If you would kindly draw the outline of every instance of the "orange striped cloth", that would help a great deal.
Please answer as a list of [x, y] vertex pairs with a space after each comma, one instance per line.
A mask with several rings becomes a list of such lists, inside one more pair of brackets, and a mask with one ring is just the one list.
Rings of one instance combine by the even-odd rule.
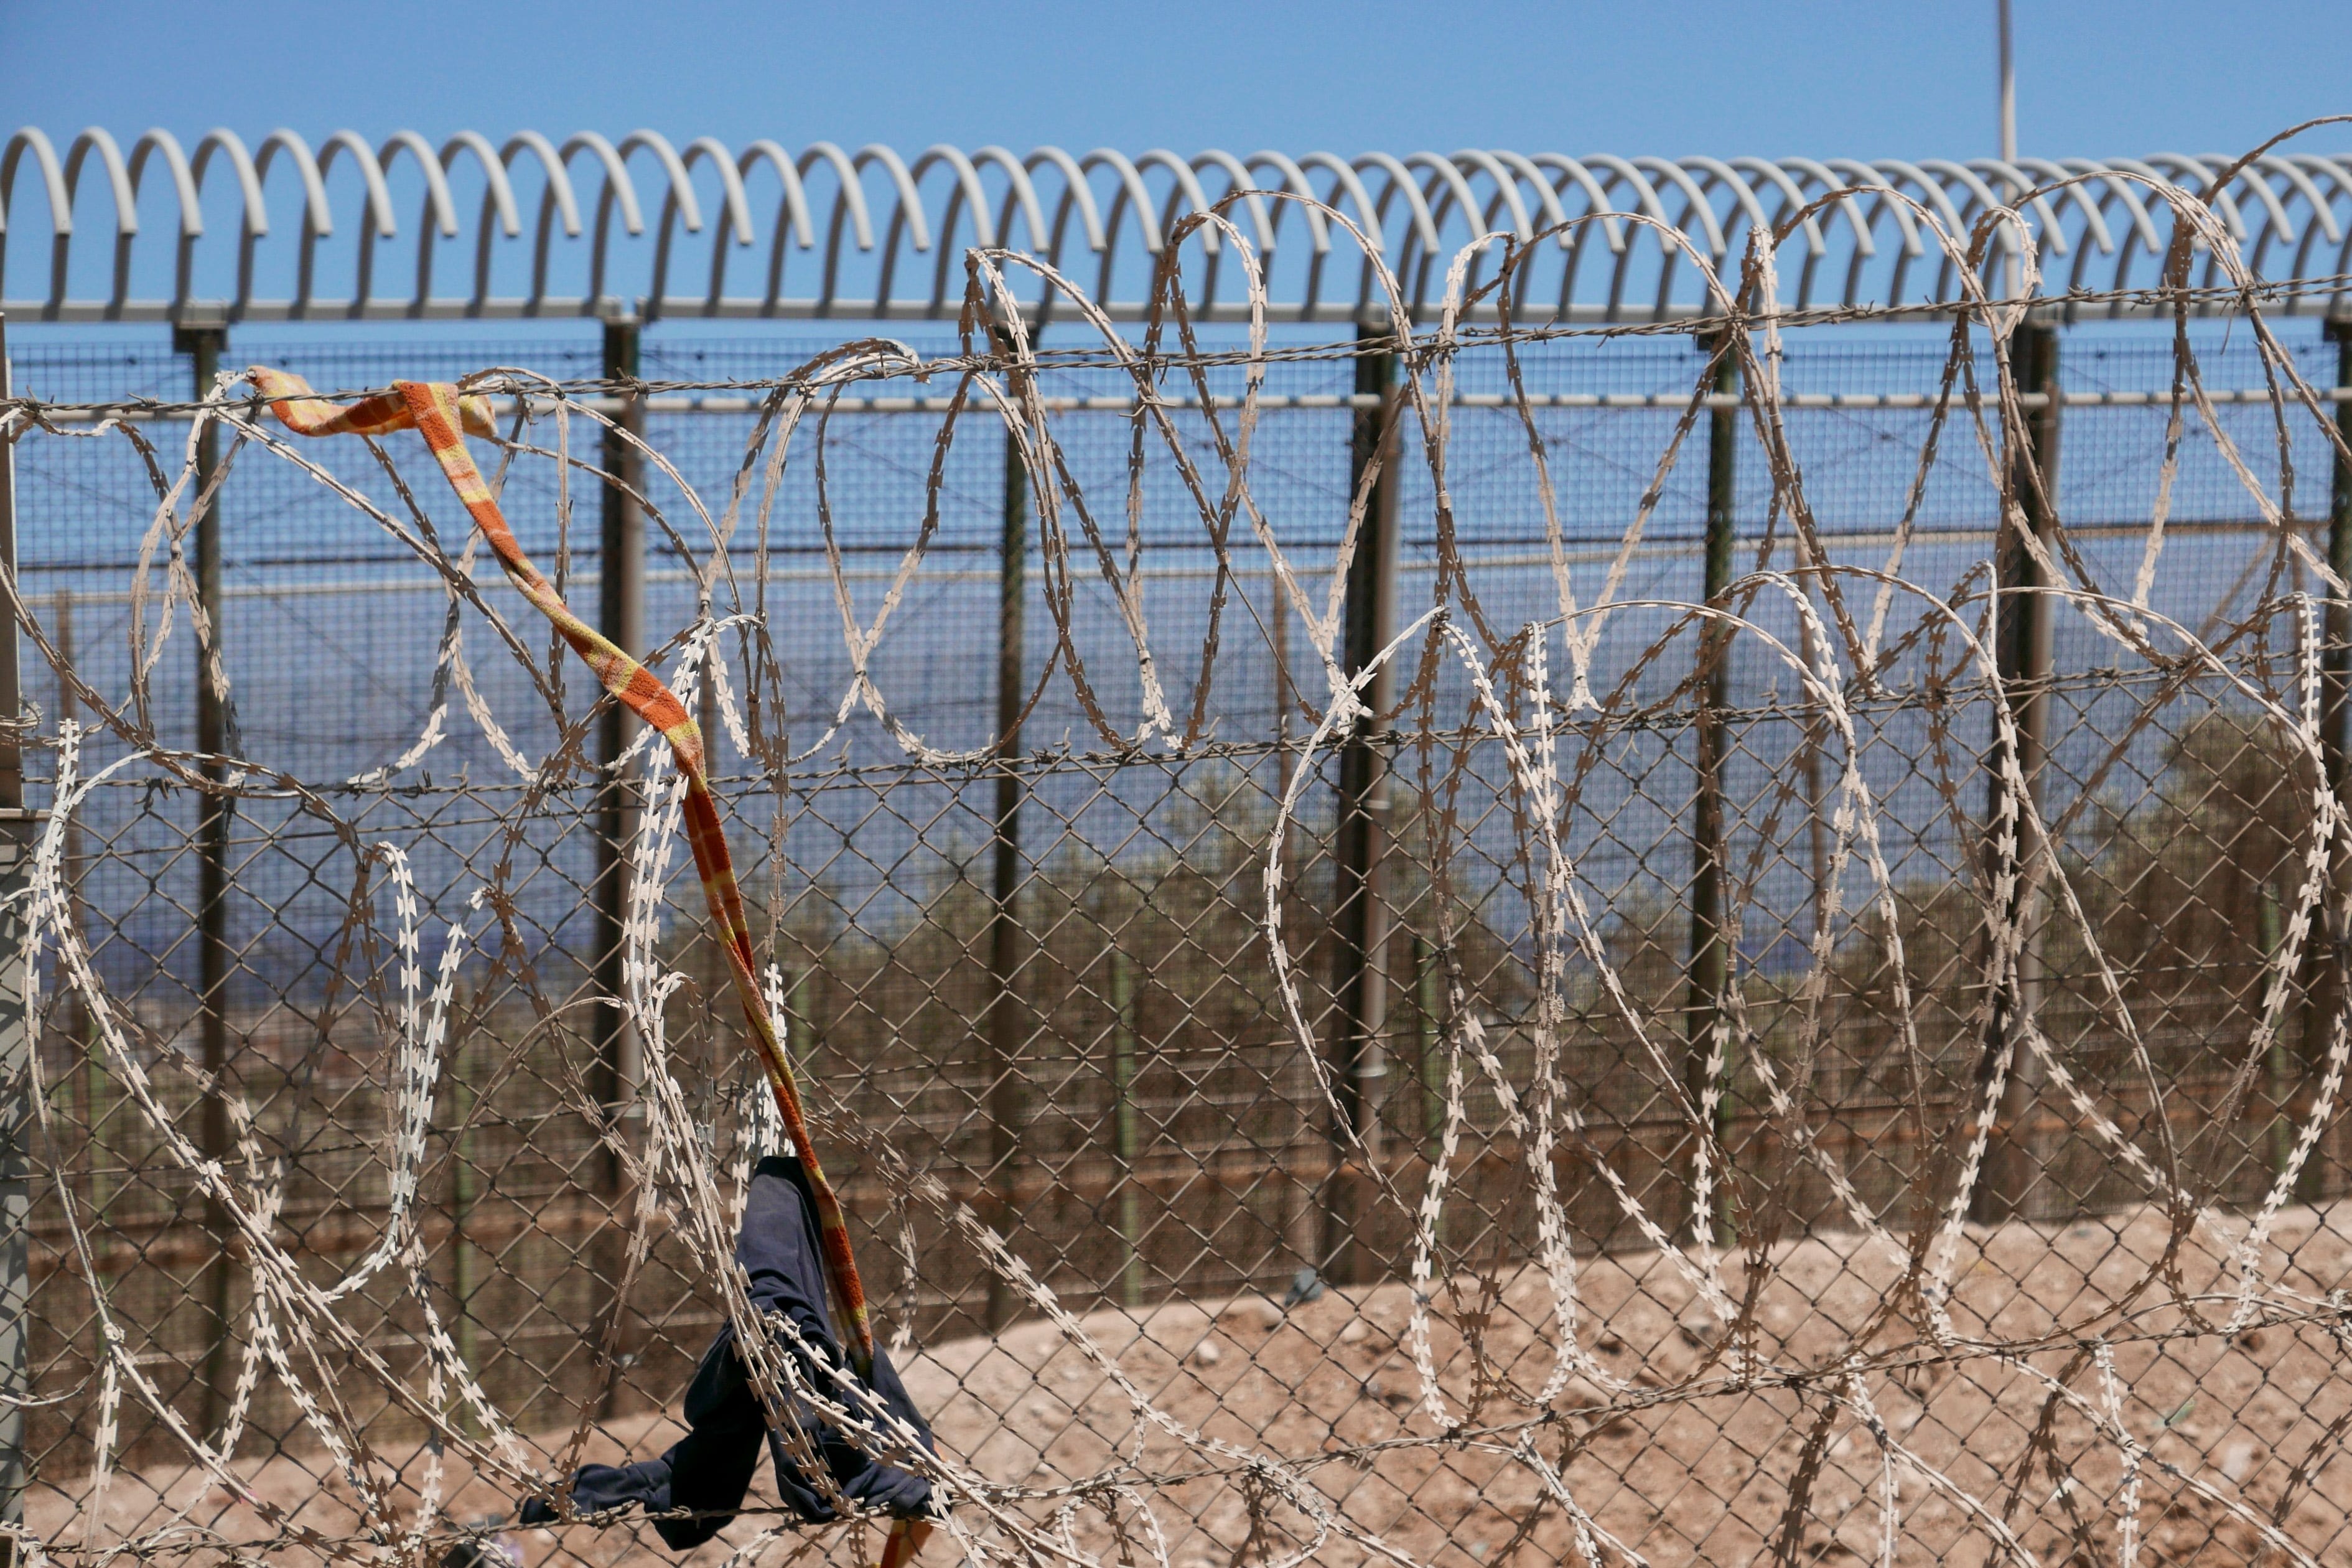
[[[710, 914], [722, 932], [730, 975], [765, 1075], [816, 1201], [828, 1280], [845, 1324], [850, 1352], [861, 1376], [872, 1375], [873, 1330], [839, 1199], [822, 1169], [807, 1128], [798, 1087], [759, 989], [751, 935], [716, 802], [709, 787], [705, 741], [695, 720], [660, 679], [574, 614], [522, 551], [464, 442], [465, 434], [496, 435], [487, 403], [441, 383], [395, 382], [393, 391], [342, 406], [314, 396], [306, 382], [291, 374], [257, 366], [247, 374], [280, 421], [299, 436], [383, 435], [409, 427], [419, 432], [515, 587], [548, 617], [613, 696], [663, 734], [686, 784], [685, 815], [688, 840]], [[919, 1549], [929, 1527], [899, 1520], [889, 1532], [880, 1568], [900, 1568]]]

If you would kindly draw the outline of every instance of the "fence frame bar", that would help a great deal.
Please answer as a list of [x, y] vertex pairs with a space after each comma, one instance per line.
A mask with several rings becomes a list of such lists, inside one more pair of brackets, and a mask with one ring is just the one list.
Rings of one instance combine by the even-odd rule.
[[[598, 997], [593, 1015], [595, 1065], [591, 1098], [614, 1116], [621, 1114], [627, 1089], [628, 1019], [623, 1004], [628, 847], [635, 828], [635, 805], [618, 769], [635, 726], [633, 714], [609, 699], [599, 726], [597, 761], [603, 765], [594, 876], [593, 957]], [[645, 518], [635, 495], [642, 492], [640, 455], [619, 432], [607, 428], [601, 437], [601, 463], [611, 479], [603, 488], [600, 521], [599, 626], [606, 637], [635, 658], [644, 644]], [[640, 326], [633, 318], [615, 318], [603, 323], [603, 373], [611, 381], [635, 377], [639, 363]], [[626, 431], [642, 437], [644, 416], [637, 400], [625, 398], [614, 419]], [[612, 1156], [613, 1180], [618, 1182], [618, 1156]]]
[[[1731, 1028], [1727, 1003], [1732, 961], [1724, 927], [1724, 883], [1727, 855], [1722, 775], [1728, 752], [1730, 626], [1711, 619], [1701, 625], [1692, 817], [1692, 864], [1687, 978], [1685, 1089], [1694, 1106], [1703, 1106], [1710, 1088], [1719, 1093], [1710, 1128], [1719, 1146], [1727, 1146], [1730, 1124]], [[1738, 408], [1711, 402], [1708, 426], [1706, 518], [1704, 559], [1704, 601], [1719, 608], [1733, 578], [1736, 548]], [[1693, 339], [1699, 351], [1714, 353], [1713, 390], [1717, 395], [1737, 393], [1739, 380], [1738, 363], [1722, 336], [1706, 333]], [[1694, 1226], [1711, 1227], [1717, 1245], [1730, 1245], [1733, 1205], [1728, 1186], [1718, 1184], [1712, 1215], [1693, 1215]]]
[[[2329, 595], [2325, 612], [2323, 647], [2323, 710], [2321, 743], [2329, 783], [2342, 800], [2352, 793], [2352, 600], [2342, 592]], [[2352, 583], [2352, 463], [2341, 452], [2333, 454], [2327, 552], [2330, 566], [2339, 577]], [[2352, 447], [2352, 316], [2332, 316], [2323, 324], [2324, 338], [2336, 349], [2335, 421], [2337, 434]], [[2331, 924], [2325, 928], [2331, 941], [2343, 940]]]
[[[1362, 1259], [1357, 1244], [1368, 1176], [1358, 1167], [1355, 1145], [1360, 1141], [1365, 1160], [1379, 1162], [1380, 1080], [1387, 1071], [1381, 1052], [1388, 1002], [1386, 951], [1390, 916], [1385, 899], [1383, 863], [1390, 816], [1385, 716], [1394, 700], [1393, 664], [1382, 666], [1360, 695], [1374, 716], [1356, 723], [1341, 750], [1335, 828], [1331, 1059], [1334, 1104], [1330, 1125], [1331, 1168], [1324, 1196], [1321, 1273], [1337, 1283], [1354, 1283]], [[1368, 320], [1359, 325], [1359, 341], [1381, 341], [1387, 348], [1355, 359], [1355, 392], [1378, 403], [1354, 410], [1350, 450], [1350, 500], [1370, 487], [1364, 523], [1349, 569], [1342, 639], [1343, 671], [1353, 679], [1371, 665], [1392, 634], [1398, 545], [1400, 486], [1395, 481], [1399, 357], [1386, 320]]]
[[[630, 848], [637, 831], [641, 805], [623, 760], [638, 721], [622, 704], [599, 691], [604, 706], [596, 742], [598, 800], [592, 903], [593, 1041], [589, 1099], [603, 1109], [615, 1138], [630, 1111], [637, 1078], [636, 1037], [625, 1004], [625, 937], [630, 883]], [[623, 392], [613, 427], [602, 432], [600, 461], [609, 479], [602, 486], [599, 551], [599, 627], [608, 638], [635, 658], [645, 650], [646, 530], [642, 454], [627, 437], [644, 437], [643, 400]], [[627, 1172], [620, 1151], [608, 1142], [602, 1172], [612, 1209], [607, 1224], [612, 1252], [604, 1268], [612, 1292], [607, 1342], [614, 1348], [598, 1398], [604, 1416], [617, 1415], [620, 1387], [633, 1361], [634, 1340], [628, 1305], [619, 1295]], [[640, 369], [641, 322], [622, 315], [602, 323], [602, 374], [609, 383], [632, 382]]]
[[1111, 1077], [1110, 1128], [1117, 1194], [1116, 1226], [1120, 1243], [1117, 1298], [1119, 1305], [1132, 1311], [1141, 1307], [1144, 1283], [1141, 1251], [1139, 1114], [1136, 1101], [1137, 1052], [1135, 978], [1125, 951], [1113, 947], [1109, 961]]
[[[218, 424], [206, 424], [197, 444], [193, 531], [197, 598], [210, 628], [213, 654], [199, 646], [194, 667], [198, 768], [206, 786], [197, 803], [197, 907], [199, 1032], [202, 1065], [217, 1086], [229, 1063], [226, 988], [236, 958], [228, 941], [229, 842], [236, 805], [226, 790], [227, 706], [210, 676], [211, 656], [226, 667], [223, 548], [224, 508], [218, 493]], [[230, 1223], [224, 1205], [210, 1195], [205, 1200], [206, 1225], [220, 1251], [205, 1268], [194, 1295], [212, 1315], [211, 1336], [201, 1373], [203, 1405], [200, 1429], [210, 1431], [226, 1414], [231, 1325]], [[226, 322], [189, 322], [173, 327], [173, 352], [190, 356], [194, 396], [200, 401], [211, 395], [228, 345]], [[198, 1141], [207, 1160], [226, 1162], [231, 1142], [226, 1098], [217, 1088], [204, 1101]]]
[[[2344, 896], [2352, 880], [2352, 852], [2339, 840], [2329, 867], [2328, 884], [2307, 946], [2305, 963], [2301, 1055], [2306, 1068], [2325, 1062], [2331, 1023], [2352, 996], [2352, 932], [2345, 930]], [[2341, 805], [2352, 803], [2352, 601], [2342, 592], [2329, 593], [2323, 619], [2320, 744], [2326, 784]], [[2352, 583], [2352, 462], [2337, 452], [2332, 456], [2327, 559], [2337, 578]], [[2323, 339], [2336, 347], [2334, 420], [2337, 436], [2352, 447], [2352, 318], [2337, 313], [2323, 322]], [[2298, 1176], [2297, 1200], [2315, 1203], [2325, 1197], [2331, 1146], [2340, 1146], [2337, 1135], [2325, 1135]], [[2273, 1114], [2302, 1115], [2307, 1107], [2281, 1105]]]
[[[0, 1568], [15, 1568], [29, 1476], [25, 1400], [33, 1394], [28, 1357], [31, 1308], [29, 1138], [34, 1122], [33, 1037], [26, 973], [14, 960], [25, 934], [33, 816], [25, 806], [22, 748], [12, 731], [0, 730]], [[7, 584], [6, 627], [0, 635], [0, 720], [15, 720], [22, 710], [16, 602], [16, 529], [13, 443], [0, 442], [0, 561]], [[10, 395], [11, 383], [5, 314], [0, 316], [0, 397]]]
[[[2043, 973], [2039, 901], [2030, 883], [2040, 876], [2021, 824], [2011, 860], [2003, 865], [1993, 830], [2004, 795], [2005, 747], [1996, 734], [1989, 753], [1987, 868], [2019, 879], [2005, 919], [2022, 928], [2015, 971], [1995, 989], [1978, 1073], [1979, 1085], [1986, 1085], [2004, 1047], [2011, 1058], [1993, 1131], [1971, 1202], [1972, 1218], [1981, 1223], [2026, 1217], [2043, 1176], [2047, 1135], [2038, 1113], [2042, 1079], [2013, 1023], [2038, 1016]], [[2046, 585], [2032, 555], [2013, 533], [1998, 547], [1994, 634], [1996, 663], [2017, 733], [2016, 762], [2034, 811], [2040, 809], [2048, 747], [2053, 623], [2046, 595], [2032, 591]], [[2027, 418], [2022, 445], [2012, 453], [2011, 473], [2024, 528], [2046, 542], [2053, 533], [2057, 476], [2061, 399], [2045, 397]], [[2058, 380], [2059, 329], [2050, 321], [2028, 321], [2017, 329], [2011, 353], [2019, 389], [2038, 395], [2053, 391]]]
[[[993, 1223], [1002, 1234], [1018, 1222], [1017, 1188], [1026, 1096], [1017, 1068], [1023, 1044], [1022, 1000], [1018, 992], [1021, 931], [1017, 909], [1021, 868], [1020, 816], [1025, 786], [1017, 765], [1024, 697], [1030, 485], [1018, 433], [1008, 426], [1004, 437], [1002, 486], [996, 694], [997, 700], [988, 937], [989, 992], [986, 1018], [988, 1081], [984, 1096], [990, 1130], [990, 1184], [995, 1194]], [[984, 1321], [991, 1331], [1003, 1327], [1017, 1312], [1020, 1299], [1002, 1273], [990, 1271]]]

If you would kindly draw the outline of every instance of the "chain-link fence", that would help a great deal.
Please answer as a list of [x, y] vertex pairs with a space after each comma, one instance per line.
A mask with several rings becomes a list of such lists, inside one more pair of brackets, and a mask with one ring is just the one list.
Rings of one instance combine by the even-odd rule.
[[[2173, 345], [2130, 328], [2068, 332], [2009, 417], [1909, 406], [1796, 407], [1790, 393], [1934, 394], [1948, 342], [1878, 324], [1790, 339], [1771, 395], [1706, 339], [1587, 336], [1517, 346], [1528, 392], [1658, 397], [1654, 406], [1514, 405], [1494, 342], [1454, 356], [1456, 405], [1399, 401], [1382, 359], [1333, 353], [1274, 367], [1253, 429], [1192, 400], [1186, 355], [1160, 366], [1164, 407], [1084, 354], [1007, 374], [1038, 398], [1030, 424], [920, 405], [954, 388], [959, 344], [916, 342], [934, 378], [868, 372], [853, 405], [786, 410], [786, 377], [831, 342], [649, 332], [635, 405], [643, 453], [577, 414], [516, 426], [493, 479], [519, 538], [576, 605], [638, 577], [646, 647], [703, 720], [761, 962], [887, 1340], [936, 1432], [967, 1553], [1192, 1564], [1270, 1562], [2350, 1562], [2347, 1312], [2342, 655], [2320, 562], [2352, 539], [2352, 496], [2320, 420], [2256, 402], [2194, 417], [2055, 395], [2169, 387]], [[26, 658], [35, 797], [68, 773], [34, 873], [88, 954], [79, 982], [39, 932], [25, 1535], [52, 1559], [440, 1554], [467, 1538], [533, 1563], [659, 1555], [639, 1515], [522, 1529], [514, 1510], [585, 1460], [649, 1458], [677, 1436], [680, 1392], [730, 1306], [653, 1147], [673, 1139], [733, 1194], [777, 1135], [646, 745], [614, 762], [593, 683], [487, 570], [411, 435], [306, 444], [226, 403], [205, 447], [184, 412], [31, 431], [17, 440], [18, 597], [51, 657]], [[441, 337], [336, 348], [256, 329], [227, 353], [351, 388], [516, 363], [575, 384], [608, 367], [609, 342]], [[187, 398], [198, 367], [159, 344], [93, 349], [56, 339], [14, 346], [17, 395], [75, 405]], [[2206, 387], [2263, 387], [2259, 344], [2218, 325], [2193, 343]], [[2312, 384], [2336, 383], [2337, 348], [2314, 331], [2285, 344]], [[730, 1543], [797, 1535], [757, 1498]], [[612, 558], [616, 514], [643, 521], [643, 563]]]

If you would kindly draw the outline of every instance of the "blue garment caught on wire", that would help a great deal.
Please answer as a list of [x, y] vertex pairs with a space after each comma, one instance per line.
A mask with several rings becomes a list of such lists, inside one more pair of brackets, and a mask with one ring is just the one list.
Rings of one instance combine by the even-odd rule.
[[[738, 1512], [757, 1466], [762, 1438], [770, 1447], [782, 1503], [809, 1523], [830, 1522], [837, 1513], [768, 1426], [729, 1323], [703, 1356], [686, 1394], [682, 1414], [689, 1433], [657, 1459], [615, 1466], [584, 1465], [572, 1480], [573, 1509], [583, 1514], [640, 1505], [649, 1513], [685, 1511], [691, 1517], [654, 1520], [656, 1530], [672, 1549], [685, 1551], [712, 1539]], [[751, 1182], [736, 1249], [755, 1312], [788, 1321], [806, 1345], [805, 1351], [780, 1334], [771, 1337], [776, 1353], [793, 1355], [808, 1384], [855, 1411], [862, 1402], [905, 1423], [931, 1448], [931, 1434], [884, 1352], [877, 1345], [870, 1382], [856, 1379], [830, 1321], [814, 1204], [798, 1159], [772, 1155], [760, 1161]], [[822, 1459], [841, 1494], [860, 1507], [898, 1517], [925, 1517], [932, 1511], [930, 1482], [871, 1457], [797, 1399], [789, 1413]], [[526, 1501], [520, 1521], [527, 1525], [553, 1523], [558, 1514], [543, 1500]]]

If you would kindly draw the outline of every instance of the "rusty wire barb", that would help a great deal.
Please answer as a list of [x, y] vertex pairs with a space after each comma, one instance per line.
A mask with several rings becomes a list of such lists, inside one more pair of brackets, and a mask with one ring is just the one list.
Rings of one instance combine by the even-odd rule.
[[[2352, 1481], [2347, 879], [2352, 353], [2289, 337], [2271, 311], [2318, 303], [2259, 276], [2266, 250], [2340, 272], [2336, 161], [2014, 166], [1307, 160], [1250, 192], [1271, 156], [1212, 165], [1235, 188], [1155, 213], [1124, 165], [1108, 219], [1082, 194], [1096, 163], [976, 154], [1012, 184], [925, 218], [932, 167], [962, 156], [339, 140], [390, 233], [378, 157], [586, 148], [636, 226], [625, 156], [649, 149], [670, 172], [660, 255], [698, 223], [688, 165], [722, 173], [726, 223], [751, 237], [741, 181], [761, 159], [783, 177], [777, 257], [815, 162], [840, 168], [830, 245], [873, 217], [857, 171], [891, 169], [892, 244], [948, 247], [923, 309], [957, 334], [853, 339], [788, 358], [608, 339], [601, 364], [468, 365], [463, 383], [500, 401], [488, 481], [559, 587], [644, 615], [643, 653], [700, 716], [766, 964], [768, 1003], [850, 1207], [882, 1327], [940, 1433], [938, 1454], [771, 1343], [730, 1249], [752, 1159], [777, 1140], [679, 845], [681, 785], [664, 748], [602, 704], [509, 595], [406, 437], [299, 443], [268, 420], [230, 360], [194, 401], [26, 374], [0, 416], [28, 488], [10, 584], [37, 670], [26, 739], [47, 792], [19, 963], [38, 983], [28, 1476], [16, 1540], [38, 1560], [652, 1561], [638, 1519], [507, 1523], [583, 1461], [651, 1457], [668, 1442], [686, 1369], [731, 1323], [771, 1409], [805, 1405], [953, 1507], [935, 1555], [984, 1563], [2159, 1562], [2343, 1559]], [[1822, 230], [1844, 223], [1853, 258], [1837, 320], [1906, 315], [1902, 265], [1934, 273], [1944, 319], [1906, 384], [1825, 400]], [[2119, 247], [2111, 295], [2077, 292], [2084, 319], [2129, 298], [2147, 387], [2068, 385], [2044, 266]], [[1268, 278], [1281, 218], [1363, 269], [1344, 342], [1281, 337]], [[1650, 326], [1595, 327], [1570, 309], [1578, 250], [1655, 249]], [[867, 1561], [871, 1522], [799, 1532], [772, 1506], [730, 1526], [730, 1562]], [[114, 486], [144, 526], [68, 537], [70, 498]], [[1106, 303], [1121, 220], [1151, 237], [1148, 288]], [[1899, 232], [1896, 281], [1873, 305], [1856, 293], [1873, 235]], [[317, 163], [282, 132], [271, 148], [306, 172], [306, 243], [330, 227]], [[321, 361], [319, 385], [366, 386], [392, 362]], [[1435, 235], [1475, 209], [1492, 231], [1439, 254]]]

